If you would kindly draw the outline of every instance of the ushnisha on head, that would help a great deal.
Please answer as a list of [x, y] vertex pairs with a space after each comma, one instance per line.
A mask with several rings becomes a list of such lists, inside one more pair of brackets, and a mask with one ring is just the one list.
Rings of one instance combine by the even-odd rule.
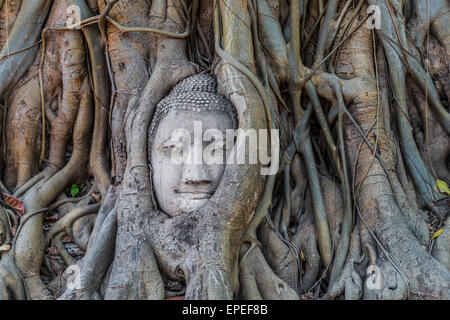
[[[152, 168], [152, 180], [157, 200], [161, 210], [171, 217], [197, 209], [205, 205], [216, 190], [225, 169], [226, 159], [226, 129], [237, 129], [237, 120], [235, 108], [227, 98], [217, 93], [217, 82], [211, 75], [196, 74], [178, 83], [162, 101], [158, 104], [151, 124], [149, 128], [149, 162]], [[203, 157], [212, 154], [223, 156], [223, 161], [212, 163]], [[201, 134], [205, 136], [201, 141], [193, 142], [200, 137], [194, 135], [194, 129], [201, 125]], [[217, 132], [213, 135], [208, 138], [208, 132]]]

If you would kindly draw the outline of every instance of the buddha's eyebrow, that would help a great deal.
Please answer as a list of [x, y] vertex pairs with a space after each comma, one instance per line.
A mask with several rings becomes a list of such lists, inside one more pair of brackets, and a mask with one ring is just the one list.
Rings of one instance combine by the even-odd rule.
[[162, 144], [164, 144], [172, 142], [176, 143], [181, 142], [180, 137], [183, 138], [183, 136], [178, 136], [174, 137], [172, 134], [171, 136], [162, 142]]
[[178, 140], [173, 137], [171, 135], [169, 138], [162, 142], [162, 144], [165, 144], [171, 142], [175, 142]]

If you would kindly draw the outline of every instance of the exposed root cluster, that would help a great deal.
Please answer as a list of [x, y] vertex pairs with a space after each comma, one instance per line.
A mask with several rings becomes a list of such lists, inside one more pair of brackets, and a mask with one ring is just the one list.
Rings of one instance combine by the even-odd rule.
[[[188, 299], [450, 299], [449, 187], [450, 182], [449, 43], [449, 3], [444, 0], [327, 0], [214, 0], [116, 0], [104, 1], [66, 0], [62, 1], [24, 0], [0, 2], [0, 97], [2, 104], [2, 193], [15, 196], [24, 206], [24, 216], [8, 202], [0, 208], [0, 299], [161, 299], [180, 295]], [[177, 82], [197, 72], [215, 74], [219, 91], [235, 105], [240, 129], [278, 129], [281, 139], [268, 142], [281, 150], [278, 158], [272, 153], [272, 163], [280, 164], [277, 174], [263, 177], [258, 164], [228, 165], [217, 190], [206, 206], [194, 212], [170, 218], [158, 208], [153, 196], [152, 171], [148, 162], [148, 129], [156, 106]], [[81, 19], [77, 29], [67, 25], [71, 4], [80, 7]], [[368, 7], [375, 4], [381, 15], [369, 16]], [[379, 18], [379, 28], [370, 28], [370, 23]], [[248, 150], [236, 147], [235, 154]]]

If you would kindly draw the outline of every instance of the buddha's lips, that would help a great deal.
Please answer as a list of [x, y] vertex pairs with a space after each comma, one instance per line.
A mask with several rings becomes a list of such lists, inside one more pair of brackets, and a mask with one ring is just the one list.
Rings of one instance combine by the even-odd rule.
[[205, 190], [182, 189], [177, 188], [174, 189], [175, 193], [184, 195], [189, 197], [193, 199], [194, 200], [198, 200], [207, 199], [211, 197], [214, 192], [213, 191]]

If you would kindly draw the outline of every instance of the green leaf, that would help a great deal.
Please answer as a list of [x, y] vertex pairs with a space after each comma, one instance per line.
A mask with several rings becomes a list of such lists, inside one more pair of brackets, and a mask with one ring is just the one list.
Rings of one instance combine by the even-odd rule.
[[436, 184], [438, 188], [441, 193], [446, 193], [446, 194], [450, 195], [450, 189], [445, 181], [438, 179], [437, 178]]
[[71, 191], [70, 192], [72, 197], [76, 197], [76, 196], [80, 191], [80, 189], [78, 185], [77, 184], [73, 184], [71, 188]]

